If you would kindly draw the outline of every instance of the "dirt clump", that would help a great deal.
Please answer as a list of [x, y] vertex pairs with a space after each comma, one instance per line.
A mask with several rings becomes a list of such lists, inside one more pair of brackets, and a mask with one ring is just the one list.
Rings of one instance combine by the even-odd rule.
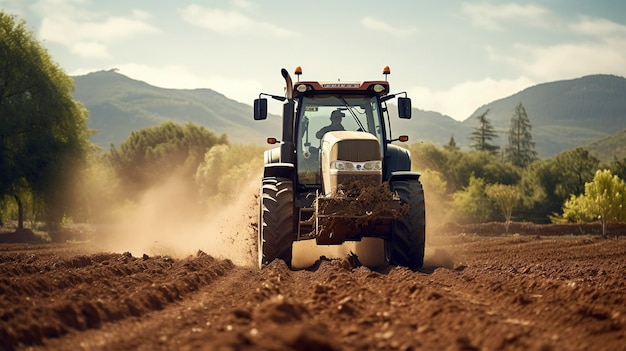
[[[388, 223], [405, 215], [409, 212], [408, 204], [401, 204], [397, 195], [391, 191], [387, 182], [372, 184], [359, 178], [355, 178], [339, 185], [337, 190], [329, 196], [318, 196], [314, 205], [320, 214], [318, 219], [322, 233], [333, 233], [339, 243], [350, 233], [357, 233], [365, 227], [386, 221]], [[316, 220], [312, 216], [311, 221]]]
[[306, 270], [292, 271], [279, 259], [262, 269], [234, 265], [230, 260], [215, 258], [201, 251], [187, 258], [102, 252], [86, 243], [1, 244], [0, 252], [0, 349], [171, 350], [357, 350], [370, 349], [393, 350], [435, 349], [458, 350], [476, 349], [493, 350], [622, 350], [626, 337], [626, 260], [626, 241], [587, 236], [560, 236], [526, 235], [488, 236], [455, 233], [428, 237], [425, 267], [418, 271], [392, 266], [375, 269], [343, 264], [342, 260], [323, 260]]

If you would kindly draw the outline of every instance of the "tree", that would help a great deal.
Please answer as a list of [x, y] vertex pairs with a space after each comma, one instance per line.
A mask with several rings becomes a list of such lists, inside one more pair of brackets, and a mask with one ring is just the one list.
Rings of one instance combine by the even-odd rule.
[[261, 177], [257, 172], [263, 168], [263, 159], [259, 156], [263, 154], [264, 147], [257, 145], [216, 145], [205, 154], [204, 159], [198, 166], [193, 179], [198, 186], [198, 192], [200, 196], [200, 201], [208, 204], [217, 203], [221, 206], [224, 200], [232, 198], [233, 192], [245, 184], [254, 177]]
[[454, 192], [469, 184], [468, 181], [472, 175], [483, 180], [489, 184], [497, 183], [508, 184], [516, 184], [519, 180], [519, 170], [511, 165], [503, 162], [497, 157], [490, 153], [485, 151], [471, 151], [466, 153], [457, 153], [453, 155], [456, 157], [450, 157], [447, 169], [445, 173], [446, 178], [450, 191]]
[[535, 144], [532, 140], [532, 136], [531, 131], [532, 127], [526, 111], [521, 102], [520, 102], [515, 111], [511, 119], [511, 123], [508, 140], [509, 141], [504, 153], [505, 160], [518, 167], [525, 168], [531, 163], [537, 159], [537, 154], [534, 148]]
[[487, 151], [495, 155], [499, 151], [499, 146], [490, 143], [493, 139], [497, 137], [495, 130], [491, 123], [486, 117], [489, 112], [489, 108], [482, 114], [477, 117], [480, 126], [474, 128], [474, 130], [471, 134], [470, 140], [472, 141], [471, 147], [478, 151]]
[[507, 234], [512, 215], [513, 210], [518, 203], [519, 199], [519, 194], [515, 186], [510, 185], [496, 184], [490, 184], [485, 186], [485, 191], [488, 197], [490, 198], [497, 204], [505, 218], [505, 225]]
[[186, 178], [191, 182], [198, 166], [204, 159], [205, 153], [215, 145], [228, 143], [225, 135], [219, 136], [203, 127], [190, 123], [182, 125], [171, 122], [166, 122], [158, 126], [146, 128], [137, 131], [133, 131], [127, 140], [120, 144], [119, 149], [112, 145], [108, 158], [127, 190], [127, 194], [132, 197], [156, 183], [176, 174]]
[[599, 219], [602, 224], [602, 233], [606, 238], [606, 227], [608, 223], [613, 222], [626, 221], [626, 183], [618, 177], [611, 174], [610, 170], [598, 170], [595, 174], [593, 181], [585, 184], [585, 193], [578, 196], [573, 195], [565, 203], [563, 207], [563, 218], [574, 221], [594, 221]]
[[66, 195], [76, 173], [82, 167], [88, 146], [87, 113], [80, 103], [72, 99], [73, 82], [50, 57], [47, 52], [34, 38], [33, 34], [26, 29], [23, 21], [16, 21], [16, 17], [0, 11], [0, 170], [0, 195], [8, 195], [14, 198], [18, 206], [18, 228], [23, 229], [23, 211], [21, 194], [28, 191], [43, 204], [44, 212], [50, 229], [54, 229], [70, 206], [71, 200]]
[[585, 188], [585, 184], [593, 179], [594, 173], [598, 168], [599, 160], [583, 148], [576, 148], [576, 149], [563, 152], [555, 156], [554, 161], [556, 169], [560, 172], [559, 180], [554, 190], [556, 194], [565, 199], [572, 194], [577, 195], [583, 193]]
[[414, 143], [410, 147], [410, 151], [412, 158], [412, 165], [418, 170], [431, 169], [445, 174], [447, 171], [447, 165], [451, 152], [447, 152], [430, 142]]
[[562, 204], [565, 199], [555, 193], [555, 189], [559, 181], [558, 173], [553, 160], [542, 160], [532, 164], [527, 168], [523, 170], [521, 180], [518, 185], [518, 188], [523, 206], [526, 211], [525, 218], [530, 218], [534, 222], [548, 222], [548, 217], [551, 213], [560, 212]]
[[444, 149], [451, 152], [460, 151], [460, 149], [455, 140], [453, 135], [452, 135], [447, 145], [444, 146]]
[[591, 181], [600, 161], [581, 148], [561, 153], [550, 159], [537, 161], [528, 166], [522, 173], [522, 179], [519, 185], [519, 190], [524, 208], [533, 214], [533, 221], [547, 221], [549, 217], [561, 216], [563, 203], [572, 195], [581, 194], [584, 190], [585, 183]]
[[612, 174], [616, 175], [622, 179], [626, 179], [626, 157], [622, 158], [621, 160], [614, 156], [614, 160], [611, 163], [609, 167], [612, 172]]
[[469, 185], [461, 190], [453, 194], [453, 201], [457, 216], [460, 221], [470, 223], [478, 223], [485, 222], [490, 216], [492, 212], [491, 200], [485, 195], [485, 182], [482, 178], [477, 178], [472, 175], [469, 180]]

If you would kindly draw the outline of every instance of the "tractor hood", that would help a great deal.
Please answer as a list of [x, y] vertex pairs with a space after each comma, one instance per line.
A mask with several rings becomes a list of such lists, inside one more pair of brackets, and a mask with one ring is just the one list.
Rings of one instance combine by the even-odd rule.
[[323, 181], [323, 191], [325, 195], [329, 195], [337, 190], [338, 185], [357, 179], [374, 184], [380, 184], [382, 181], [382, 162], [379, 142], [377, 138], [371, 134], [365, 132], [349, 131], [326, 132], [322, 140], [321, 160]]

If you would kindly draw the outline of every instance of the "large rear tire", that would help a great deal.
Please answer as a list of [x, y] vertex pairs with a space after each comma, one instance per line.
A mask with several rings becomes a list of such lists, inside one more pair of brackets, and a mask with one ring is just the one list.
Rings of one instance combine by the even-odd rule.
[[425, 242], [425, 210], [424, 193], [421, 183], [417, 180], [403, 180], [401, 181], [394, 181], [391, 185], [392, 191], [397, 192], [400, 198], [401, 204], [409, 204], [409, 213], [401, 218], [394, 220], [393, 227], [393, 232], [391, 242], [391, 263], [395, 265], [405, 266], [412, 269], [417, 269], [423, 267]]
[[263, 180], [260, 197], [260, 214], [258, 234], [258, 253], [259, 267], [262, 267], [277, 258], [284, 260], [288, 266], [290, 266], [292, 257], [293, 233], [293, 183], [286, 178], [272, 177], [268, 177]]

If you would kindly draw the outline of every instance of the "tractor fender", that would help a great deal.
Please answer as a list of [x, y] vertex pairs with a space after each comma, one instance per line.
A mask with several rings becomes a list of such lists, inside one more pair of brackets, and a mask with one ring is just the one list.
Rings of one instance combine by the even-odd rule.
[[275, 163], [279, 163], [281, 162], [280, 157], [280, 147], [274, 147], [276, 148], [269, 149], [264, 151], [264, 164], [266, 165]]
[[389, 181], [390, 184], [394, 182], [395, 181], [408, 181], [412, 180], [414, 181], [418, 181], [421, 175], [419, 172], [405, 171], [396, 171], [391, 174]]
[[264, 165], [264, 178], [271, 177], [278, 177], [283, 178], [292, 179], [295, 171], [294, 165], [290, 163], [272, 163]]
[[387, 148], [385, 156], [385, 163], [386, 167], [385, 172], [385, 179], [389, 180], [394, 172], [403, 171], [411, 171], [411, 160], [409, 151], [405, 149], [395, 145], [389, 144]]

